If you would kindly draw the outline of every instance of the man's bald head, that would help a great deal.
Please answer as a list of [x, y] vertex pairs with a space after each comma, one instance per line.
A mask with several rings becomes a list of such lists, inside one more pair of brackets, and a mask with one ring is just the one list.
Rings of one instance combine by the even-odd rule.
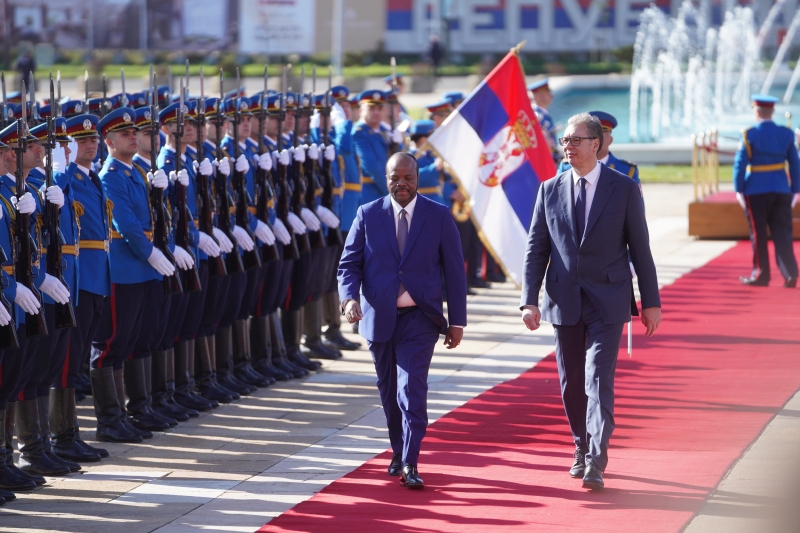
[[392, 155], [387, 162], [386, 167], [387, 186], [392, 197], [399, 204], [404, 207], [416, 196], [419, 174], [418, 163], [415, 157], [407, 152], [399, 152]]
[[386, 166], [386, 170], [387, 176], [391, 173], [391, 169], [393, 169], [396, 165], [401, 164], [408, 164], [414, 167], [417, 175], [419, 171], [417, 159], [411, 154], [407, 152], [397, 152], [390, 157], [387, 162]]

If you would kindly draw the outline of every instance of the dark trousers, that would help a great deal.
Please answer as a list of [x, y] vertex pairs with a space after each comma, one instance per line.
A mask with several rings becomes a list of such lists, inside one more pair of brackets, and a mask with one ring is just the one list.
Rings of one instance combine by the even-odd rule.
[[225, 298], [222, 303], [223, 309], [220, 317], [218, 321], [218, 327], [226, 327], [231, 325], [238, 318], [242, 300], [247, 286], [248, 276], [247, 272], [228, 276], [229, 280], [229, 284]]
[[204, 337], [212, 335], [216, 332], [217, 324], [221, 318], [224, 308], [230, 281], [230, 275], [210, 277], [206, 290], [204, 290], [205, 298], [199, 329], [197, 333], [197, 337]]
[[259, 296], [263, 288], [264, 280], [269, 268], [269, 263], [264, 263], [260, 268], [247, 271], [247, 279], [245, 289], [240, 302], [239, 310], [237, 316], [237, 320], [245, 320], [254, 314], [258, 302]]
[[184, 315], [183, 321], [179, 329], [178, 336], [178, 340], [183, 341], [194, 339], [199, 329], [203, 317], [209, 283], [209, 269], [207, 260], [200, 260], [198, 266], [198, 272], [203, 290], [188, 294], [188, 301]]
[[139, 336], [148, 295], [152, 296], [156, 287], [163, 291], [162, 281], [151, 280], [146, 282], [127, 284], [112, 284], [112, 293], [104, 301], [102, 317], [93, 340], [90, 364], [92, 368], [112, 368], [121, 369], [125, 360], [131, 356]]
[[178, 305], [185, 294], [169, 295], [164, 294], [164, 285], [162, 281], [158, 281], [147, 287], [143, 312], [139, 334], [135, 341], [132, 353], [128, 359], [142, 359], [150, 356], [153, 352], [163, 348], [162, 343], [168, 328], [174, 328], [176, 319], [170, 315], [170, 310], [174, 300]]
[[483, 247], [478, 236], [477, 231], [471, 220], [467, 220], [464, 222], [457, 222], [456, 225], [460, 235], [463, 254], [466, 264], [466, 276], [468, 282], [478, 280], [482, 261], [482, 253]]
[[427, 410], [427, 379], [434, 348], [439, 336], [438, 326], [422, 312], [417, 309], [398, 316], [392, 339], [387, 342], [368, 342], [377, 375], [377, 384], [386, 419], [393, 453], [402, 454], [404, 462], [417, 465], [422, 440], [425, 435], [428, 423]]
[[610, 438], [615, 426], [614, 419], [614, 377], [623, 324], [605, 324], [586, 294], [581, 289], [582, 301], [582, 313], [579, 322], [572, 326], [554, 325], [556, 345], [556, 358], [565, 410], [575, 444], [603, 471], [609, 462], [607, 452]]
[[9, 402], [16, 402], [19, 394], [24, 384], [23, 379], [30, 374], [34, 361], [38, 338], [27, 339], [25, 331], [25, 323], [17, 326], [17, 333], [19, 344], [19, 348], [6, 350], [3, 353], [0, 370], [0, 410], [4, 410]]
[[781, 273], [785, 279], [798, 277], [798, 266], [793, 250], [793, 235], [791, 206], [792, 194], [766, 193], [746, 196], [746, 212], [750, 230], [750, 238], [753, 250], [753, 276], [766, 281], [770, 281], [770, 268], [767, 244], [767, 226], [771, 234], [775, 247], [776, 261]]
[[264, 264], [265, 272], [261, 286], [258, 289], [258, 293], [253, 312], [253, 316], [264, 317], [275, 311], [272, 303], [276, 301], [280, 283], [280, 279], [284, 261], [275, 261]]
[[55, 305], [45, 303], [42, 310], [45, 314], [45, 319], [48, 330], [48, 335], [39, 338], [33, 360], [31, 371], [19, 396], [20, 401], [33, 400], [41, 396], [49, 396], [49, 390], [61, 371], [67, 351], [72, 328], [55, 329]]
[[91, 348], [91, 343], [102, 319], [104, 302], [105, 298], [103, 296], [85, 291], [80, 291], [79, 298], [79, 305], [74, 308], [76, 321], [76, 327], [72, 329], [67, 346], [66, 355], [60, 370], [53, 383], [53, 388], [75, 388], [80, 370], [89, 355]]

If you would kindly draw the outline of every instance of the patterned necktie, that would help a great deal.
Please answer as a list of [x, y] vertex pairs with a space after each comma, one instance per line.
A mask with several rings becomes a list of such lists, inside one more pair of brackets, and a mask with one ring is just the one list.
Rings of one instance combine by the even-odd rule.
[[[408, 222], [406, 218], [406, 213], [405, 209], [401, 209], [400, 214], [400, 220], [398, 221], [397, 236], [398, 246], [401, 258], [402, 258], [408, 234]], [[407, 291], [406, 290], [401, 281], [398, 292], [398, 297]]]
[[578, 238], [578, 242], [582, 241], [586, 223], [586, 186], [587, 180], [584, 178], [580, 178], [579, 181], [580, 188], [578, 194], [575, 206], [575, 211], [577, 231]]

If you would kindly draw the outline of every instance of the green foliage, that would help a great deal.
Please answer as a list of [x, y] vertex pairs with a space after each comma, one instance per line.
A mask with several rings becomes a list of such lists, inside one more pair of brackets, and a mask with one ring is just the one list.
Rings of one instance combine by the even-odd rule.
[[[638, 167], [640, 180], [644, 183], [692, 183], [693, 177], [693, 173], [691, 165], [646, 165]], [[720, 183], [732, 181], [732, 165], [720, 165], [719, 170], [719, 179]]]

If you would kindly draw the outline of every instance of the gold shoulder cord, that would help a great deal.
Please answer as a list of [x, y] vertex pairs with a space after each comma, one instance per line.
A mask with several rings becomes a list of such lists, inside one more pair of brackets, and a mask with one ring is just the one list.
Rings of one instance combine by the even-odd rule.
[[[150, 216], [151, 222], [151, 232], [154, 228], [154, 218], [152, 206], [150, 196], [150, 189], [145, 177], [146, 173], [142, 167], [134, 163], [133, 162], [133, 166], [139, 173], [145, 188]], [[110, 215], [109, 220], [109, 230], [111, 230], [111, 222], [112, 218]], [[170, 220], [169, 211], [167, 214], [168, 224]], [[113, 202], [107, 199], [107, 202], [111, 203], [111, 207], [113, 208]], [[150, 240], [152, 241], [152, 237]]]

